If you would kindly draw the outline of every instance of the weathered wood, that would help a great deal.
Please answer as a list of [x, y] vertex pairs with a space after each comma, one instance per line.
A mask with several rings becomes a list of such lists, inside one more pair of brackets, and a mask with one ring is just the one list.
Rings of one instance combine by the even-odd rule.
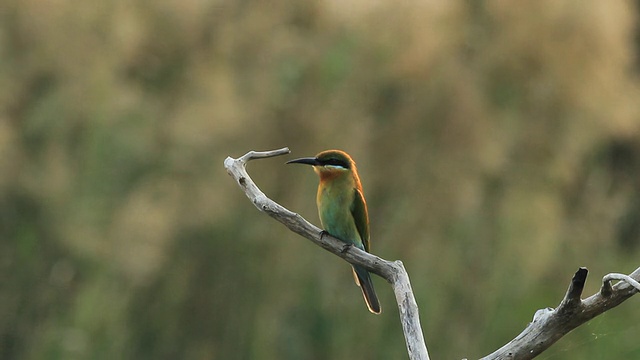
[[345, 243], [329, 235], [307, 221], [302, 216], [285, 208], [267, 197], [255, 184], [246, 171], [246, 163], [251, 160], [289, 154], [289, 148], [283, 148], [278, 150], [261, 152], [250, 151], [239, 159], [228, 157], [223, 161], [228, 173], [232, 176], [254, 205], [261, 211], [266, 213], [283, 224], [292, 231], [310, 240], [317, 245], [353, 264], [362, 266], [385, 279], [391, 284], [396, 298], [408, 352], [410, 360], [430, 360], [420, 324], [417, 304], [411, 286], [408, 275], [401, 261], [391, 262], [361, 250], [353, 246], [345, 246]]
[[[574, 275], [564, 298], [556, 309], [550, 308], [538, 310], [535, 314], [531, 323], [514, 339], [493, 353], [480, 360], [513, 359], [532, 359], [548, 348], [566, 334], [572, 330], [604, 312], [617, 306], [640, 290], [640, 285], [635, 279], [640, 278], [640, 268], [636, 269], [631, 275], [609, 274], [603, 278], [603, 285], [600, 291], [584, 300], [580, 299], [587, 276], [588, 270], [581, 267]], [[622, 280], [612, 287], [609, 282], [613, 280]]]

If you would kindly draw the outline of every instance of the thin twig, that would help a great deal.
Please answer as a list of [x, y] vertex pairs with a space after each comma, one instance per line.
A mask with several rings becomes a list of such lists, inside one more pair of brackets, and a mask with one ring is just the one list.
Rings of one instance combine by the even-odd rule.
[[627, 275], [616, 273], [612, 273], [605, 275], [603, 278], [603, 283], [608, 283], [609, 288], [611, 286], [609, 282], [616, 280], [622, 281], [632, 286], [637, 290], [640, 291], [640, 283], [629, 276]]

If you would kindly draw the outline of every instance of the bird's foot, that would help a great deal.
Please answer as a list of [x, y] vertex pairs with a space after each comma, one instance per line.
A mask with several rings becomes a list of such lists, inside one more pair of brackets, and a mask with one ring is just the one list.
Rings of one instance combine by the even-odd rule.
[[342, 253], [346, 253], [353, 245], [353, 244], [348, 243], [343, 246], [341, 251]]
[[320, 233], [320, 239], [323, 240], [324, 236], [329, 235], [329, 233], [325, 230], [321, 230]]

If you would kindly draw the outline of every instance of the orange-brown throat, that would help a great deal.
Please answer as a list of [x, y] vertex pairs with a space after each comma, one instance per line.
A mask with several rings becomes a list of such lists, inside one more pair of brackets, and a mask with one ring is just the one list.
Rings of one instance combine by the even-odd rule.
[[354, 188], [362, 192], [362, 186], [356, 169], [353, 167], [349, 170], [340, 169], [320, 166], [314, 166], [314, 171], [319, 175], [320, 181], [320, 186], [328, 186], [334, 184], [338, 186], [343, 186], [338, 184], [348, 184], [349, 187]]
[[347, 171], [339, 169], [329, 168], [322, 166], [314, 166], [314, 171], [319, 175], [320, 179], [321, 182], [325, 182], [333, 180], [341, 176], [343, 176], [348, 175]]

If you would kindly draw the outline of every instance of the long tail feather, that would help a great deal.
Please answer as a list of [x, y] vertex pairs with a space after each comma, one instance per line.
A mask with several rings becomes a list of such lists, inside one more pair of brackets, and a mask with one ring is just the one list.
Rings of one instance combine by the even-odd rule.
[[355, 280], [357, 285], [361, 288], [365, 302], [370, 312], [376, 314], [380, 314], [382, 310], [379, 301], [375, 292], [371, 278], [369, 272], [365, 269], [359, 266], [353, 266], [353, 271]]

